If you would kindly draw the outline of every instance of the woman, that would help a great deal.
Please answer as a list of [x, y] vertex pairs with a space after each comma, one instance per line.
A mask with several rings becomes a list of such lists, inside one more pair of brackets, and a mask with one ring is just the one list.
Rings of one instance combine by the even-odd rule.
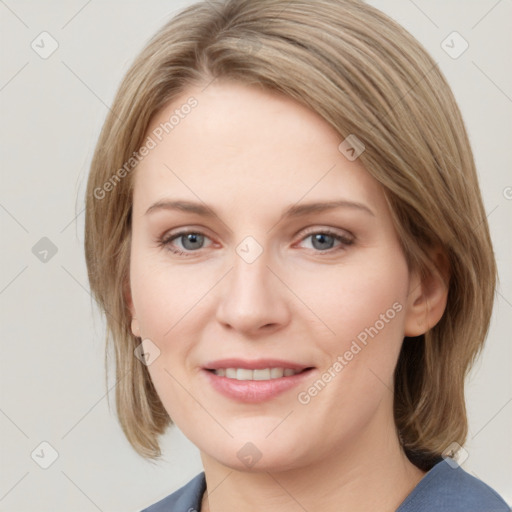
[[200, 2], [180, 13], [160, 30], [135, 61], [121, 85], [98, 142], [88, 181], [85, 248], [91, 288], [105, 313], [116, 356], [116, 406], [123, 430], [136, 452], [153, 460], [160, 455], [158, 438], [173, 421], [200, 450], [204, 471], [181, 489], [146, 510], [242, 511], [246, 510], [505, 511], [508, 505], [490, 488], [462, 470], [453, 458], [468, 434], [463, 381], [485, 339], [492, 309], [496, 267], [472, 155], [460, 112], [441, 72], [415, 39], [381, 12], [357, 0], [228, 0], [224, 2]]

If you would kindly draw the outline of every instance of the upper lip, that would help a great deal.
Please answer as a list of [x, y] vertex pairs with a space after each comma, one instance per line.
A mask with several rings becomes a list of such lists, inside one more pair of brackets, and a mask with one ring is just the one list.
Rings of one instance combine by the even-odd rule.
[[279, 359], [260, 359], [250, 360], [235, 358], [228, 358], [230, 359], [215, 360], [204, 365], [204, 368], [208, 370], [214, 370], [230, 368], [255, 369], [277, 368], [281, 368], [297, 370], [302, 370], [313, 367], [310, 365], [306, 365], [295, 362], [287, 361]]

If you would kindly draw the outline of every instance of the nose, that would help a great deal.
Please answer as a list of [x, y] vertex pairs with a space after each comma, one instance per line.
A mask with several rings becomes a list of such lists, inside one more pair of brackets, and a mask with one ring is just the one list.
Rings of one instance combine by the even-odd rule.
[[286, 288], [276, 275], [275, 270], [269, 268], [268, 261], [264, 253], [255, 261], [248, 263], [235, 254], [234, 267], [224, 281], [216, 313], [216, 318], [224, 327], [232, 329], [249, 336], [253, 336], [263, 333], [270, 333], [280, 329], [290, 322], [290, 312]]

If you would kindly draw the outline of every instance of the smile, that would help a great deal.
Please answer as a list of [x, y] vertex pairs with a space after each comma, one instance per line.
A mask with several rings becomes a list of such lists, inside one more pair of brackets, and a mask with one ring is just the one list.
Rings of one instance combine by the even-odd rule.
[[289, 368], [266, 368], [260, 369], [232, 368], [218, 368], [220, 369], [210, 370], [217, 376], [240, 381], [260, 381], [276, 379], [293, 376], [303, 371]]
[[298, 386], [303, 386], [316, 370], [314, 367], [288, 361], [280, 360], [261, 359], [256, 361], [250, 361], [232, 358], [213, 362], [206, 365], [201, 372], [206, 379], [205, 384], [224, 397], [242, 403], [258, 403], [274, 399]]

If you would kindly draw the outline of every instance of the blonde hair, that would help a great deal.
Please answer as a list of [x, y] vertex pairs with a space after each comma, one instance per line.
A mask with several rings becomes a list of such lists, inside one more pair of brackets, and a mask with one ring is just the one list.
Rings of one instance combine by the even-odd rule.
[[224, 2], [209, 0], [188, 7], [163, 26], [138, 56], [122, 82], [99, 137], [90, 171], [86, 200], [85, 251], [91, 289], [107, 319], [107, 344], [113, 342], [116, 367], [116, 404], [119, 421], [130, 443], [140, 455], [154, 460], [161, 455], [158, 438], [172, 422], [159, 399], [146, 367], [133, 354], [140, 341], [130, 331], [131, 316], [125, 299], [129, 284], [131, 218], [134, 154], [143, 145], [152, 116], [192, 85], [207, 84], [216, 77], [254, 85], [286, 95], [315, 111], [343, 137], [354, 134], [366, 145], [359, 158], [370, 174], [382, 184], [408, 264], [427, 275], [434, 270], [430, 249], [440, 247], [450, 266], [449, 293], [445, 312], [438, 324], [416, 339], [405, 338], [396, 368], [394, 410], [396, 426], [406, 454], [419, 467], [428, 469], [453, 440], [462, 445], [468, 432], [464, 395], [464, 380], [487, 335], [494, 297], [496, 266], [470, 145], [459, 109], [444, 76], [427, 52], [407, 31], [380, 11], [358, 0], [228, 0]]

